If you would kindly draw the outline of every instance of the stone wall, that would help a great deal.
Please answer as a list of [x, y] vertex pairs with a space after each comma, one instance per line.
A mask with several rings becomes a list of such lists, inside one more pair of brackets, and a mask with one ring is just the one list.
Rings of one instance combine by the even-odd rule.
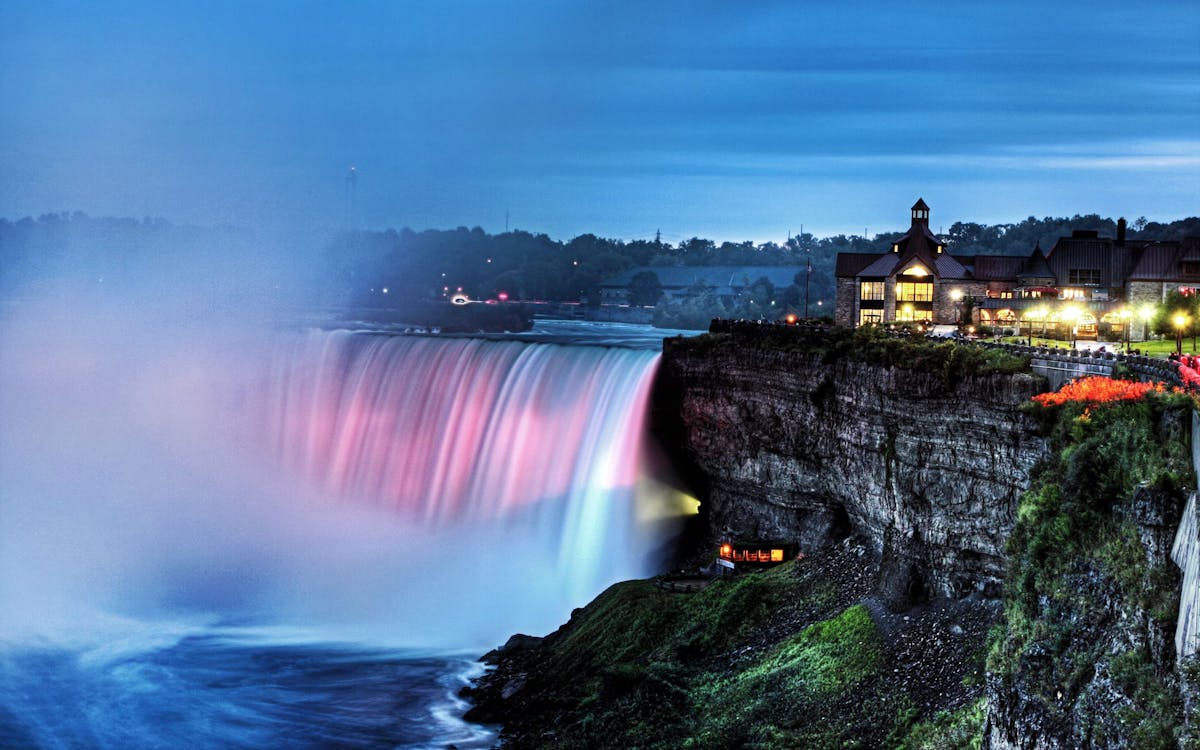
[[856, 280], [850, 278], [838, 278], [836, 284], [836, 306], [835, 321], [840, 325], [853, 328], [858, 322], [858, 292]]

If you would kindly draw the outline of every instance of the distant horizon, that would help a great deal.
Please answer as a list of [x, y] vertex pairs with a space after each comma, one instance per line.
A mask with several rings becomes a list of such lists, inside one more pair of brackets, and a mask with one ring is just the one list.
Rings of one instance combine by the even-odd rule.
[[[26, 219], [37, 221], [45, 215], [68, 216], [80, 213], [91, 219], [145, 222], [148, 218], [152, 221], [163, 221], [173, 227], [219, 230], [261, 232], [270, 236], [298, 233], [302, 234], [321, 233], [335, 235], [344, 232], [381, 232], [409, 230], [416, 233], [427, 231], [451, 232], [461, 228], [472, 230], [478, 227], [487, 234], [495, 236], [506, 233], [503, 229], [494, 230], [477, 223], [461, 223], [454, 226], [433, 226], [419, 227], [405, 226], [359, 227], [352, 229], [346, 227], [328, 226], [311, 228], [297, 227], [281, 227], [277, 228], [229, 223], [210, 224], [188, 221], [178, 221], [168, 216], [124, 216], [112, 214], [94, 214], [85, 210], [72, 209], [61, 211], [42, 211], [36, 215], [28, 214], [17, 218], [0, 216], [0, 220], [13, 224]], [[957, 218], [942, 225], [935, 221], [931, 223], [931, 230], [940, 236], [956, 222], [973, 223], [988, 226], [1015, 225], [1030, 218], [1069, 220], [1077, 216], [1098, 216], [1103, 220], [1117, 221], [1124, 217], [1131, 227], [1141, 217], [1149, 223], [1169, 224], [1191, 218], [1200, 218], [1200, 212], [1169, 218], [1160, 218], [1153, 216], [1107, 215], [1097, 212], [1076, 212], [1068, 214], [1028, 214], [1016, 220], [990, 222], [967, 218]], [[577, 237], [589, 234], [602, 239], [625, 242], [654, 240], [653, 233], [648, 237], [626, 237], [593, 230], [587, 230], [568, 235], [511, 225], [508, 232], [524, 232], [534, 235], [545, 235], [556, 241], [567, 242]], [[773, 242], [779, 245], [786, 243], [789, 234], [779, 238], [715, 237], [694, 233], [686, 233], [671, 240], [664, 231], [662, 241], [674, 245], [695, 238], [709, 240], [719, 245], [725, 242], [737, 244], [749, 241], [757, 245]], [[871, 239], [875, 236], [907, 231], [912, 222], [898, 223], [894, 226], [866, 234], [854, 231], [814, 232], [806, 226], [803, 231], [817, 239], [841, 236]], [[931, 214], [936, 218], [936, 207], [931, 205]], [[797, 236], [802, 233], [798, 229], [789, 236]]]
[[692, 4], [532, 2], [368, 3], [292, 6], [282, 24], [278, 4], [217, 0], [200, 4], [115, 0], [93, 8], [59, 0], [9, 0], [0, 6], [0, 213], [34, 216], [53, 206], [78, 207], [91, 215], [168, 216], [183, 224], [316, 231], [347, 227], [511, 227], [565, 238], [591, 232], [622, 240], [711, 238], [734, 242], [779, 241], [804, 229], [816, 236], [868, 235], [905, 229], [908, 208], [920, 196], [932, 207], [932, 228], [965, 221], [991, 225], [1033, 216], [1070, 216], [1079, 208], [1105, 216], [1190, 216], [1200, 193], [1200, 3], [1039, 0], [958, 4], [849, 0], [843, 3]]

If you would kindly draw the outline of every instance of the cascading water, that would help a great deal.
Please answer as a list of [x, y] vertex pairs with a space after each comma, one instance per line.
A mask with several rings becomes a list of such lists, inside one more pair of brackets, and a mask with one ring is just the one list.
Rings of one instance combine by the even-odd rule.
[[[472, 537], [482, 529], [516, 572], [532, 562], [546, 566], [523, 583], [540, 590], [561, 609], [560, 590], [577, 604], [611, 581], [644, 574], [656, 536], [640, 521], [655, 515], [644, 492], [639, 495], [645, 411], [658, 356], [654, 352], [604, 347], [576, 347], [477, 340], [368, 335], [344, 332], [312, 332], [280, 352], [259, 389], [247, 395], [246, 410], [283, 470], [304, 477], [322, 496], [392, 511], [412, 525], [409, 533], [442, 537], [459, 532]], [[431, 559], [435, 566], [472, 555], [452, 545]]]
[[647, 573], [668, 529], [660, 492], [641, 467], [643, 418], [658, 355], [651, 350], [326, 332], [257, 334], [200, 327], [170, 334], [122, 317], [101, 322], [92, 314], [0, 321], [6, 354], [0, 364], [0, 746], [175, 747], [407, 747], [487, 745], [491, 736], [457, 721], [454, 694], [477, 654], [516, 632], [547, 632], [611, 581]]

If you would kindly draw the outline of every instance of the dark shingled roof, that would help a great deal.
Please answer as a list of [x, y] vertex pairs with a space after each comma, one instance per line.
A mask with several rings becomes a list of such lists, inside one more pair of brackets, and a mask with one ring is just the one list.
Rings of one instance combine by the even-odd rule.
[[888, 276], [894, 269], [899, 261], [899, 256], [895, 253], [889, 252], [876, 257], [878, 258], [868, 266], [862, 269], [857, 275], [863, 277], [881, 277]]
[[981, 280], [1009, 280], [1015, 278], [1020, 268], [1028, 259], [1022, 256], [994, 255], [978, 255], [973, 258], [973, 273], [975, 278]]
[[879, 253], [838, 253], [836, 257], [836, 266], [835, 275], [838, 277], [849, 277], [859, 275], [862, 270], [868, 266], [879, 257]]
[[1174, 242], [1152, 243], [1142, 250], [1133, 270], [1128, 279], [1132, 281], [1154, 281], [1167, 280], [1175, 277], [1176, 273], [1175, 263], [1176, 257], [1179, 253], [1179, 244]]
[[955, 279], [964, 279], [969, 277], [968, 269], [957, 259], [944, 252], [936, 256], [935, 265], [936, 275], [942, 278]]
[[1049, 265], [1045, 256], [1038, 243], [1033, 252], [1015, 275], [1016, 277], [1037, 278], [1054, 277], [1054, 274]]
[[1069, 271], [1073, 269], [1095, 269], [1101, 272], [1099, 283], [1100, 287], [1120, 285], [1121, 281], [1114, 272], [1114, 250], [1112, 240], [1105, 238], [1079, 237], [1063, 237], [1058, 240], [1047, 257], [1047, 262], [1055, 277], [1061, 285], [1069, 283]]

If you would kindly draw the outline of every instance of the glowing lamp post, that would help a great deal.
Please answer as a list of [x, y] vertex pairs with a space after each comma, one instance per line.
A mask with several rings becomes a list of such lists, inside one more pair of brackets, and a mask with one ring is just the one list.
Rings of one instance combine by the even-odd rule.
[[1133, 314], [1127, 307], [1121, 309], [1118, 314], [1122, 322], [1124, 337], [1124, 349], [1127, 354], [1130, 347], [1130, 327]]
[[1188, 316], [1181, 312], [1176, 312], [1172, 318], [1172, 322], [1176, 332], [1176, 354], [1182, 354], [1182, 339], [1183, 331], [1188, 322]]
[[1076, 324], [1080, 317], [1080, 313], [1079, 309], [1073, 306], [1068, 306], [1062, 310], [1062, 319], [1068, 323], [1069, 329], [1069, 341], [1071, 348], [1075, 347]]
[[961, 326], [963, 325], [961, 310], [961, 302], [963, 298], [963, 292], [959, 289], [955, 289], [950, 292], [950, 297], [955, 304], [956, 312], [956, 325]]
[[1153, 318], [1155, 313], [1154, 305], [1146, 304], [1140, 308], [1139, 313], [1144, 325], [1143, 332], [1143, 340], [1148, 340], [1148, 327], [1150, 322]]
[[1036, 309], [1036, 314], [1038, 318], [1040, 318], [1043, 324], [1042, 329], [1041, 338], [1046, 339], [1049, 311], [1046, 306], [1042, 306]]

